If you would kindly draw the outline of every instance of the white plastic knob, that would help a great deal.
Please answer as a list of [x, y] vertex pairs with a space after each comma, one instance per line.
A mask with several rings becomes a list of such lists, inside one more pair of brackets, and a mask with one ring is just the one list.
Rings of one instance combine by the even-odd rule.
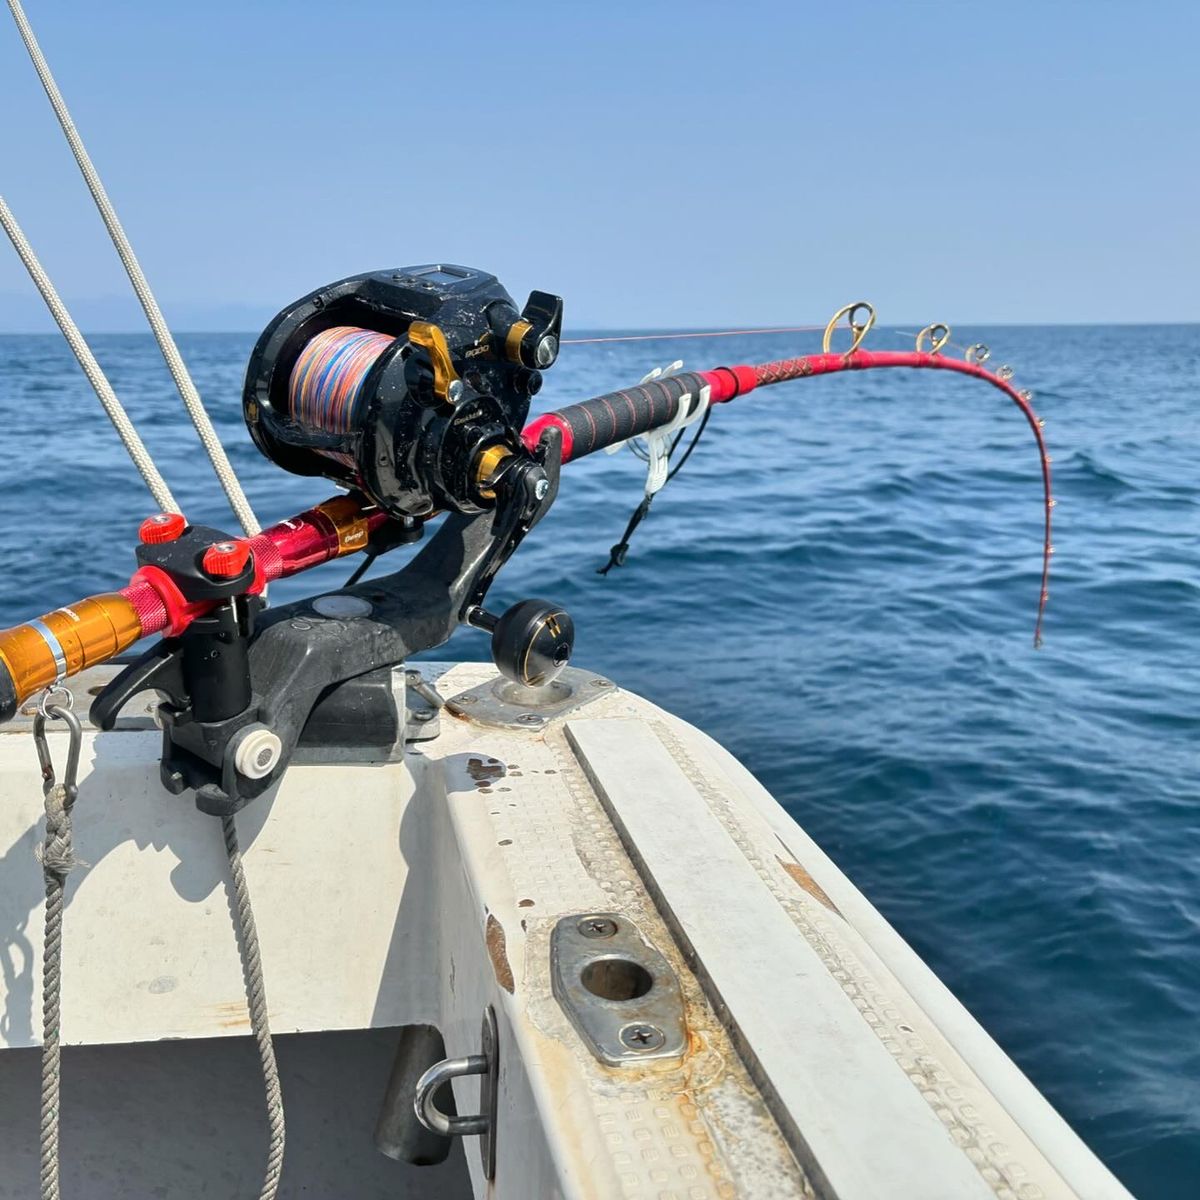
[[279, 760], [282, 750], [282, 742], [276, 734], [265, 728], [250, 729], [241, 739], [235, 752], [235, 767], [242, 776], [252, 779], [260, 779], [269, 774]]

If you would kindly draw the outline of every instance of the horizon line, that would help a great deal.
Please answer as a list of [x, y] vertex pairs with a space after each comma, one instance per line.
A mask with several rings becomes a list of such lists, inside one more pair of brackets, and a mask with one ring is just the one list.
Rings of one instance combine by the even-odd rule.
[[[570, 329], [570, 335], [613, 334], [634, 334], [653, 340], [657, 335], [665, 339], [693, 333], [725, 333], [731, 336], [779, 336], [798, 332], [797, 326], [757, 327], [751, 330], [728, 330], [718, 326], [684, 326], [662, 329], [635, 326], [581, 325]], [[960, 321], [951, 328], [1025, 329], [1086, 328], [1187, 328], [1200, 326], [1200, 320], [1175, 321], [1143, 320], [1058, 321], [1052, 322], [1020, 321], [983, 321]], [[204, 336], [260, 334], [263, 327], [190, 328], [183, 325], [171, 326], [173, 333]], [[60, 329], [0, 329], [0, 337], [64, 337]], [[81, 331], [85, 337], [108, 336], [154, 336], [148, 327], [144, 329], [90, 329]], [[876, 325], [876, 329], [896, 331], [917, 323], [903, 321]], [[819, 332], [825, 325], [812, 324], [811, 331]], [[564, 337], [563, 345], [570, 344], [570, 338]]]

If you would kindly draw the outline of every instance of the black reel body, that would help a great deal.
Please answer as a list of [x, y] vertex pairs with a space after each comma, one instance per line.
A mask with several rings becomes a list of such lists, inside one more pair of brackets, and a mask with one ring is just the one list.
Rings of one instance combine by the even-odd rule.
[[253, 558], [243, 560], [240, 576], [217, 579], [200, 567], [205, 545], [236, 541], [215, 530], [193, 527], [164, 547], [142, 547], [143, 564], [167, 570], [185, 602], [219, 600], [219, 607], [149, 649], [107, 685], [92, 707], [94, 723], [108, 729], [129, 698], [148, 689], [164, 694], [162, 779], [173, 793], [193, 787], [200, 808], [216, 814], [232, 813], [279, 781], [299, 744], [387, 746], [403, 735], [403, 721], [392, 696], [389, 668], [442, 643], [466, 620], [492, 632], [494, 660], [504, 676], [532, 688], [549, 681], [568, 663], [574, 627], [563, 609], [543, 601], [522, 601], [498, 619], [481, 608], [494, 577], [556, 497], [562, 454], [561, 430], [550, 426], [529, 449], [520, 439], [530, 400], [558, 352], [562, 305], [558, 297], [534, 291], [521, 313], [494, 276], [467, 268], [439, 265], [358, 275], [314, 292], [277, 316], [261, 335], [249, 363], [244, 395], [245, 419], [256, 444], [267, 457], [292, 473], [327, 476], [363, 495], [395, 518], [374, 535], [381, 552], [421, 534], [423, 516], [450, 510], [426, 546], [396, 573], [260, 614]]
[[243, 398], [245, 420], [257, 447], [272, 461], [293, 473], [324, 476], [363, 493], [394, 517], [420, 517], [445, 509], [471, 514], [489, 508], [494, 500], [487, 473], [489, 449], [497, 446], [516, 451], [531, 399], [541, 386], [541, 370], [553, 364], [558, 351], [562, 306], [559, 297], [535, 291], [521, 312], [494, 275], [464, 267], [440, 264], [360, 274], [321, 288], [282, 311], [261, 334], [249, 361]]

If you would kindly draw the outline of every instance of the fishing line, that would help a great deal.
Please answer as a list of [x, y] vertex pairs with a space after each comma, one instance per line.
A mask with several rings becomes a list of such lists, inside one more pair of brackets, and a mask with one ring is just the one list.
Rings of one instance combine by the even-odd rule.
[[[308, 429], [335, 434], [350, 434], [361, 425], [364, 397], [363, 386], [368, 374], [380, 357], [396, 341], [393, 337], [358, 327], [336, 326], [319, 333], [304, 346], [291, 372], [288, 391], [289, 410], [293, 418]], [[327, 448], [321, 453], [353, 466], [353, 456]]]
[[795, 327], [776, 327], [756, 329], [740, 329], [717, 331], [700, 331], [590, 337], [586, 338], [561, 339], [560, 345], [576, 345], [659, 340], [674, 340], [739, 336], [783, 334], [819, 331], [825, 327], [807, 325]]

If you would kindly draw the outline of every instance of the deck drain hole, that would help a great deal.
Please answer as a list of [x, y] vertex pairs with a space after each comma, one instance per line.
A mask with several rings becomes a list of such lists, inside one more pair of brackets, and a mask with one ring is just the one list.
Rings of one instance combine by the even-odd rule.
[[653, 986], [654, 978], [646, 968], [631, 959], [615, 958], [604, 958], [591, 961], [583, 969], [580, 976], [583, 986], [594, 995], [607, 1000], [626, 1001], [639, 998], [647, 994]]

